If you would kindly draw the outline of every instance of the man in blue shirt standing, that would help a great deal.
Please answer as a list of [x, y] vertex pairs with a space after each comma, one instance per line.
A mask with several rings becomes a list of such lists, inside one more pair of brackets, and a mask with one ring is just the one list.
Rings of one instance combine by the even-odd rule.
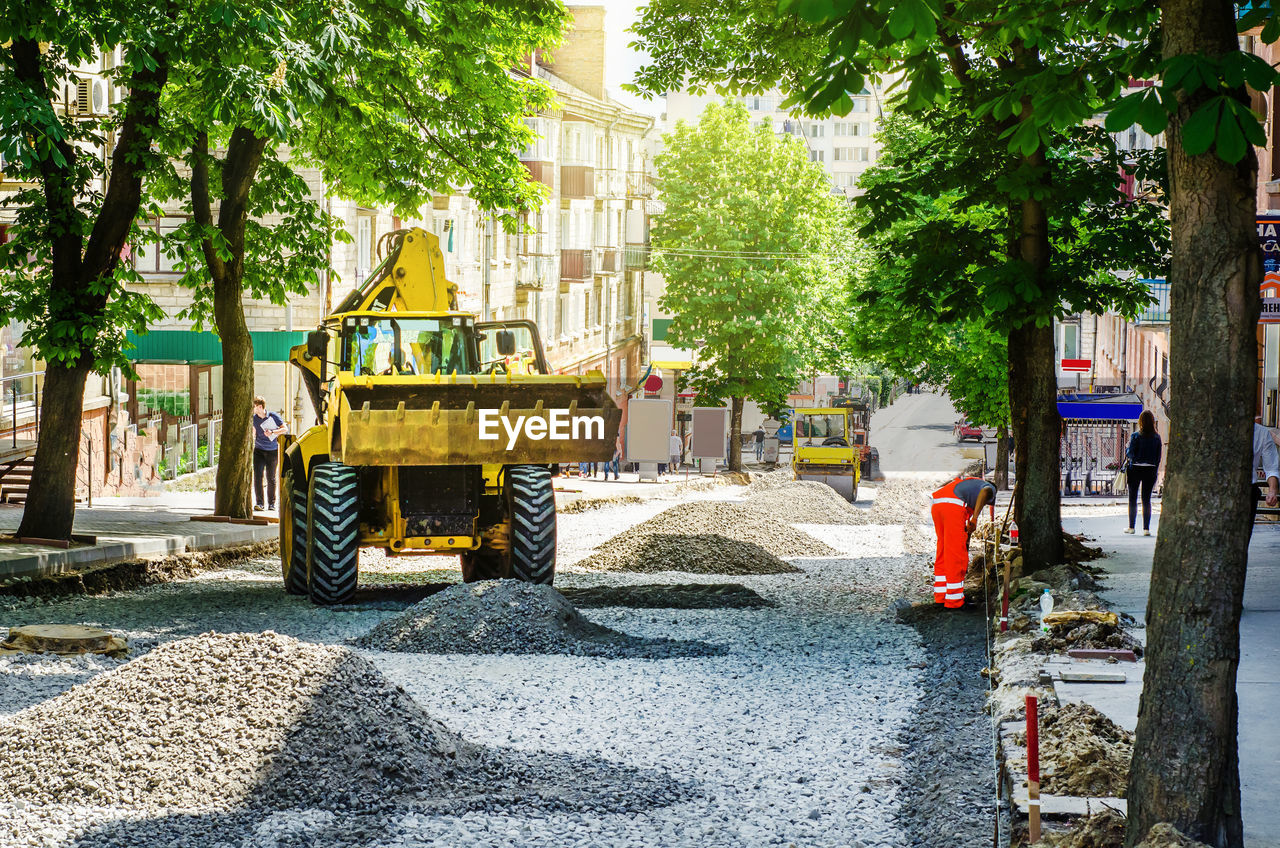
[[266, 479], [267, 503], [266, 509], [276, 510], [276, 479], [279, 453], [278, 436], [287, 433], [288, 429], [283, 420], [276, 412], [267, 412], [265, 399], [259, 396], [254, 399], [252, 422], [254, 434], [253, 466], [255, 498], [255, 511], [264, 510], [264, 475]]

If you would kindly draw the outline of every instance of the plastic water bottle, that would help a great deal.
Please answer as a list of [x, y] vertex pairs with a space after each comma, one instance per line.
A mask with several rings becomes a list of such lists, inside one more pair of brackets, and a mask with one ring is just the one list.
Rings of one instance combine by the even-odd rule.
[[1010, 526], [1010, 536], [1011, 544], [1015, 546], [1019, 544], [1019, 532], [1015, 521]]
[[1052, 612], [1055, 602], [1049, 588], [1045, 588], [1041, 596], [1039, 603], [1041, 611], [1041, 619], [1040, 628], [1042, 632], [1047, 633], [1050, 629], [1044, 620], [1047, 615]]

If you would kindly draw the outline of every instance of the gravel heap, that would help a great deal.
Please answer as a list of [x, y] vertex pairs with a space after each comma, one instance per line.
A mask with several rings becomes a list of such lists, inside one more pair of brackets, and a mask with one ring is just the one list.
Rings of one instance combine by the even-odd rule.
[[929, 508], [932, 491], [936, 490], [945, 480], [929, 480], [909, 479], [887, 482], [879, 488], [864, 523], [889, 525], [898, 524], [907, 525], [932, 524]]
[[442, 792], [456, 781], [459, 767], [475, 759], [474, 749], [427, 714], [407, 695], [351, 649], [311, 644], [268, 631], [260, 634], [208, 634], [173, 642], [18, 714], [0, 728], [0, 801], [123, 806], [134, 810], [322, 807], [374, 803], [396, 795]]
[[751, 488], [746, 503], [750, 506], [766, 511], [780, 520], [789, 523], [826, 524], [852, 524], [865, 522], [866, 511], [855, 508], [833, 489], [825, 484], [814, 481], [792, 481], [772, 485], [759, 489]]
[[456, 585], [423, 600], [399, 615], [382, 622], [354, 642], [361, 647], [390, 652], [446, 654], [562, 654], [616, 658], [663, 658], [717, 655], [724, 649], [707, 643], [631, 636], [588, 621], [555, 588], [513, 580], [499, 580]]
[[1068, 703], [1058, 707], [1047, 707], [1040, 715], [1040, 752], [1044, 770], [1042, 790], [1051, 794], [1096, 797], [1125, 797], [1133, 744], [1133, 734], [1120, 727], [1089, 704]]
[[557, 507], [557, 511], [562, 514], [575, 514], [605, 508], [638, 504], [643, 502], [642, 498], [632, 495], [618, 495], [616, 496], [585, 498], [579, 498], [565, 502]]
[[831, 547], [791, 528], [771, 514], [747, 505], [713, 501], [680, 504], [619, 534], [598, 547], [595, 552], [579, 565], [594, 570], [643, 572], [679, 571], [691, 573], [748, 575], [799, 572], [798, 568], [783, 561], [781, 557], [831, 557], [839, 555]]
[[748, 489], [748, 494], [754, 494], [791, 484], [796, 482], [792, 468], [787, 464], [773, 471], [761, 474], [755, 474]]

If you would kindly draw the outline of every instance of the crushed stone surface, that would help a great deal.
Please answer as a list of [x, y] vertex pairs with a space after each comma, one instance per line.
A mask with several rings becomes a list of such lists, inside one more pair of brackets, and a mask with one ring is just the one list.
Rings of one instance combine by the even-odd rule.
[[394, 617], [380, 623], [353, 643], [361, 647], [380, 651], [439, 654], [563, 654], [604, 657], [661, 658], [722, 654], [724, 649], [707, 643], [631, 636], [589, 621], [554, 587], [511, 580], [499, 580], [456, 585], [427, 598]]
[[[725, 654], [655, 660], [555, 654], [422, 654], [343, 648], [367, 661], [477, 756], [486, 790], [468, 793], [464, 775], [455, 794], [396, 796], [386, 804], [346, 808], [329, 802], [294, 807], [168, 808], [155, 814], [117, 806], [0, 801], [0, 843], [4, 848], [192, 845], [360, 848], [509, 845], [525, 848], [580, 846], [736, 848], [765, 845], [864, 848], [946, 845], [986, 809], [942, 810], [929, 837], [909, 820], [922, 791], [950, 778], [958, 794], [989, 789], [982, 774], [968, 767], [959, 744], [935, 749], [926, 771], [909, 761], [903, 733], [928, 708], [920, 700], [947, 676], [965, 677], [964, 659], [928, 660], [918, 632], [887, 615], [894, 597], [927, 594], [932, 572], [921, 557], [903, 556], [903, 530], [894, 521], [869, 519], [857, 526], [803, 522], [796, 568], [777, 574], [748, 573], [731, 579], [769, 605], [733, 607], [711, 603], [681, 607], [675, 601], [725, 583], [723, 573], [592, 571], [575, 566], [601, 544], [673, 506], [749, 496], [741, 480], [664, 493], [641, 504], [617, 504], [559, 517], [557, 587], [622, 593], [633, 586], [652, 596], [655, 607], [592, 607], [591, 622], [638, 637], [724, 645]], [[135, 662], [176, 641], [208, 631], [277, 631], [321, 647], [343, 646], [406, 609], [393, 593], [326, 610], [280, 591], [278, 560], [265, 556], [178, 582], [103, 596], [32, 602], [0, 600], [0, 623], [79, 622], [104, 627], [129, 638]], [[76, 684], [112, 673], [121, 663], [66, 667], [58, 658], [42, 657], [51, 673], [39, 675], [26, 665], [0, 663], [0, 692], [21, 680], [24, 707], [45, 705]], [[456, 580], [456, 562], [397, 558], [382, 567], [398, 581], [424, 568], [435, 583]], [[857, 507], [869, 513], [883, 491], [870, 485]], [[20, 708], [1, 702], [0, 727]], [[771, 534], [790, 524], [771, 515]], [[974, 732], [967, 724], [956, 724], [953, 736]], [[674, 608], [661, 608], [665, 585]]]
[[752, 492], [750, 487], [745, 504], [766, 512], [787, 523], [832, 524], [844, 524], [861, 523], [867, 511], [856, 508], [830, 487], [816, 481], [794, 481], [784, 484], [771, 486]]
[[266, 806], [327, 806], [337, 803], [370, 803], [385, 795], [420, 789], [442, 791], [456, 776], [456, 766], [473, 758], [471, 748], [420, 709], [402, 690], [388, 683], [366, 660], [345, 648], [310, 644], [271, 632], [256, 634], [209, 634], [171, 643], [14, 716], [0, 728], [0, 771], [12, 777], [0, 785], [0, 798], [46, 804], [78, 803], [152, 811], [168, 808], [230, 808], [247, 804]]
[[783, 561], [782, 557], [829, 556], [837, 553], [833, 548], [791, 527], [765, 511], [742, 504], [702, 500], [673, 507], [619, 534], [598, 547], [580, 566], [596, 570], [645, 572], [680, 571], [692, 573], [745, 575], [795, 572], [800, 569]]

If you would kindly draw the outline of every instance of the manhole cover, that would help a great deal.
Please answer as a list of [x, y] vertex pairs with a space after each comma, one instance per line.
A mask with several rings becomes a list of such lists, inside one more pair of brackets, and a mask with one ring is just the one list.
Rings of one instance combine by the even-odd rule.
[[69, 655], [91, 653], [121, 655], [128, 651], [127, 641], [101, 629], [78, 625], [30, 625], [10, 628], [7, 641], [0, 643], [0, 650], [17, 653], [51, 653]]

